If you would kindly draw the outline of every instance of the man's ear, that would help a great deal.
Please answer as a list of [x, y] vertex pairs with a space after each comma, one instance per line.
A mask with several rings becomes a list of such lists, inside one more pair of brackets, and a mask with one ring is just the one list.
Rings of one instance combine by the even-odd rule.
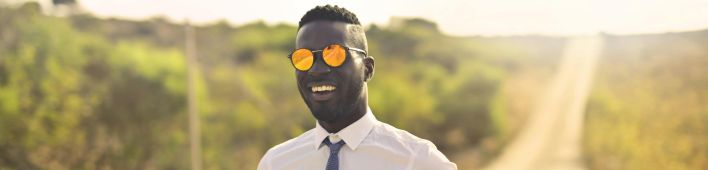
[[365, 75], [364, 76], [364, 81], [367, 82], [373, 78], [375, 67], [374, 57], [372, 56], [367, 56], [367, 57], [363, 59]]

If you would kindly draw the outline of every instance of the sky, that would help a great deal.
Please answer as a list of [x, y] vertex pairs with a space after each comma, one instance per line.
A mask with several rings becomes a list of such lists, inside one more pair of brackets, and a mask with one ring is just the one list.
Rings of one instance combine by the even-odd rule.
[[[355, 13], [363, 24], [367, 25], [371, 24], [386, 25], [392, 17], [417, 17], [434, 21], [443, 32], [454, 35], [466, 36], [483, 35], [525, 35], [530, 34], [553, 35], [573, 35], [594, 34], [600, 32], [615, 34], [630, 34], [675, 32], [693, 30], [708, 29], [708, 0], [348, 0], [298, 0], [292, 1], [270, 0], [91, 0], [78, 0], [83, 8], [100, 17], [113, 17], [131, 19], [144, 19], [162, 15], [173, 21], [183, 21], [187, 19], [198, 24], [205, 24], [225, 20], [236, 26], [260, 20], [270, 24], [285, 23], [296, 24], [302, 15], [314, 6], [328, 4], [339, 5]], [[48, 3], [52, 0], [42, 0]]]

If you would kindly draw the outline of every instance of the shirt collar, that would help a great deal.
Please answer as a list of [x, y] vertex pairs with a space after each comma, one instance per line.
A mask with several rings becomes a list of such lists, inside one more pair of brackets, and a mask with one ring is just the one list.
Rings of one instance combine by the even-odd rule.
[[358, 120], [336, 133], [331, 134], [324, 129], [317, 121], [316, 126], [314, 130], [314, 135], [315, 137], [313, 143], [315, 149], [319, 149], [321, 146], [324, 139], [330, 135], [338, 135], [346, 144], [350, 149], [355, 150], [359, 145], [366, 137], [373, 128], [378, 121], [373, 114], [370, 108], [367, 107], [367, 113], [362, 117]]

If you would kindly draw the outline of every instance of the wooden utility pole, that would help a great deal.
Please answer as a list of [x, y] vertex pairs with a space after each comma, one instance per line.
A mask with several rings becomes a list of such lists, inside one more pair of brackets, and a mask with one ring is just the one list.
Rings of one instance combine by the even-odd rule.
[[201, 170], [202, 168], [201, 148], [199, 114], [198, 116], [197, 98], [195, 88], [196, 83], [195, 82], [198, 71], [198, 64], [196, 58], [196, 48], [194, 30], [187, 19], [185, 22], [185, 49], [187, 72], [188, 113], [189, 125], [190, 146], [191, 164], [191, 170]]

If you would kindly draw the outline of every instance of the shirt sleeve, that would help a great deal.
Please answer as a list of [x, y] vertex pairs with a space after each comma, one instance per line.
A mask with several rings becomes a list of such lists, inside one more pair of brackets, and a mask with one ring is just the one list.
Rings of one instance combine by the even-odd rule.
[[440, 152], [432, 142], [426, 141], [424, 145], [419, 148], [417, 153], [414, 159], [412, 168], [410, 169], [419, 170], [435, 169], [438, 170], [456, 170], [457, 168], [456, 164], [448, 160], [445, 155]]

